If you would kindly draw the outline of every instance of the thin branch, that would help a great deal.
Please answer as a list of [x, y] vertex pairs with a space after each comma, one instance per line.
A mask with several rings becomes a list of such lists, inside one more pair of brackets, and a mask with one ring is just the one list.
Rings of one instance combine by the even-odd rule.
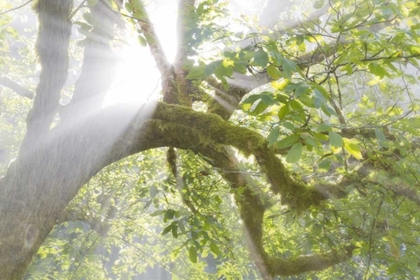
[[73, 17], [78, 11], [79, 10], [84, 7], [88, 7], [84, 5], [87, 1], [88, 0], [83, 0], [74, 10], [70, 15], [69, 18], [72, 19]]
[[0, 77], [0, 85], [7, 87], [11, 89], [17, 93], [19, 95], [26, 98], [33, 99], [34, 97], [34, 92], [31, 91], [22, 86], [6, 77]]
[[12, 11], [18, 10], [19, 9], [34, 1], [35, 0], [30, 0], [21, 5], [10, 9], [0, 13], [0, 16], [8, 13]]
[[364, 279], [367, 279], [371, 262], [372, 256], [373, 235], [373, 231], [376, 225], [377, 217], [378, 217], [383, 203], [383, 199], [382, 199], [379, 204], [378, 207], [377, 212], [373, 220], [370, 233], [369, 236], [369, 244], [368, 255], [369, 257], [367, 266], [365, 274]]
[[138, 19], [138, 24], [143, 33], [144, 34], [152, 55], [156, 63], [158, 69], [163, 78], [170, 73], [171, 66], [166, 56], [160, 41], [152, 24], [148, 13], [145, 7], [143, 6], [141, 7], [137, 7], [133, 11], [133, 13], [138, 10], [143, 15], [141, 19]]
[[359, 60], [362, 62], [374, 61], [381, 60], [386, 60], [390, 59], [394, 60], [403, 59], [415, 58], [420, 57], [420, 54], [412, 54], [414, 55], [399, 56], [401, 55], [396, 56], [392, 56], [382, 57], [371, 57]]

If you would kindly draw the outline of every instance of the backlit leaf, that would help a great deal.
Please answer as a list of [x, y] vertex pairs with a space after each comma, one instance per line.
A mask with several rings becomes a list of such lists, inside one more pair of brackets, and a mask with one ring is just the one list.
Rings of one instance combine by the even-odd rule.
[[289, 105], [287, 104], [286, 104], [282, 106], [279, 111], [278, 114], [279, 119], [282, 120], [291, 112], [291, 109]]
[[280, 78], [281, 78], [282, 75], [281, 74], [280, 70], [276, 67], [272, 65], [269, 65], [267, 68], [267, 72], [270, 77], [276, 80]]
[[357, 140], [353, 139], [343, 138], [344, 146], [345, 150], [351, 154], [351, 155], [357, 159], [363, 159], [363, 157], [361, 153], [360, 148], [358, 144]]

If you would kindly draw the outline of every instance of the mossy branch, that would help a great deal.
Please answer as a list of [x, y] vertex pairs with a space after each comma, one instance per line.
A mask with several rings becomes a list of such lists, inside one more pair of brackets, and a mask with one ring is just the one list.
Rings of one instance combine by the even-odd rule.
[[306, 186], [302, 183], [294, 181], [290, 176], [279, 158], [275, 155], [275, 151], [268, 144], [264, 137], [257, 133], [249, 129], [240, 127], [227, 122], [218, 116], [194, 111], [187, 107], [158, 103], [152, 118], [176, 124], [180, 124], [196, 130], [200, 133], [201, 142], [205, 143], [232, 146], [240, 150], [246, 155], [254, 155], [262, 169], [265, 171], [270, 182], [272, 191], [277, 194], [281, 194], [283, 203], [299, 210], [304, 210], [312, 205], [316, 205], [328, 197], [314, 188]]
[[352, 251], [356, 248], [350, 245], [340, 250], [331, 250], [323, 253], [319, 253], [308, 255], [304, 255], [293, 258], [284, 259], [274, 258], [269, 260], [269, 266], [271, 270], [272, 275], [288, 276], [314, 271], [319, 271], [348, 260], [352, 257]]

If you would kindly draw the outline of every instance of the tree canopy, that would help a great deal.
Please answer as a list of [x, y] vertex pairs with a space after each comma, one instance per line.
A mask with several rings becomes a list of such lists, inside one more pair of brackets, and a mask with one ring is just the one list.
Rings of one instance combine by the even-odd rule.
[[[226, 279], [371, 279], [420, 277], [420, 137], [420, 64], [420, 4], [419, 0], [239, 1], [205, 0], [179, 0], [175, 9], [176, 23], [155, 15], [174, 3], [162, 0], [53, 0], [19, 1], [0, 0], [0, 279]], [[142, 55], [136, 65], [143, 70], [130, 89], [141, 102], [118, 102], [105, 106], [107, 95], [115, 86], [122, 67], [121, 57], [135, 36], [138, 53], [147, 51], [155, 67]], [[154, 70], [159, 72], [158, 94], [152, 95], [145, 90]], [[117, 95], [128, 89], [117, 89]], [[173, 60], [167, 51], [172, 48]]]

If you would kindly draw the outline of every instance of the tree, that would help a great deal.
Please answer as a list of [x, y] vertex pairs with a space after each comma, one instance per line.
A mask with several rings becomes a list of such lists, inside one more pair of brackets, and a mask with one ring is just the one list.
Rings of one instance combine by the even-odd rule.
[[[321, 271], [337, 265], [336, 275], [348, 272], [356, 278], [389, 275], [418, 276], [418, 240], [413, 231], [418, 231], [419, 181], [419, 100], [415, 93], [418, 80], [411, 72], [419, 68], [419, 4], [415, 1], [315, 1], [313, 6], [302, 8], [304, 3], [290, 3], [282, 10], [278, 2], [269, 0], [260, 15], [259, 25], [246, 16], [235, 18], [243, 31], [236, 33], [225, 3], [215, 0], [179, 2], [177, 29], [178, 42], [175, 62], [169, 63], [143, 1], [137, 0], [114, 0], [84, 1], [74, 9], [72, 0], [38, 0], [34, 6], [39, 20], [36, 45], [41, 71], [35, 94], [6, 77], [0, 79], [2, 85], [33, 101], [26, 121], [27, 129], [17, 156], [0, 180], [0, 274], [5, 279], [20, 279], [54, 227], [76, 220], [85, 221], [96, 234], [106, 236], [112, 226], [106, 221], [115, 218], [116, 199], [125, 201], [117, 189], [96, 198], [99, 207], [108, 206], [105, 219], [88, 217], [74, 198], [89, 191], [88, 183], [101, 169], [139, 152], [158, 158], [159, 154], [147, 154], [150, 150], [165, 148], [169, 175], [166, 189], [148, 185], [150, 193], [143, 209], [154, 206], [154, 215], [162, 215], [166, 224], [162, 234], [182, 235], [186, 241], [179, 247], [186, 249], [192, 263], [197, 262], [200, 254], [210, 250], [222, 262], [233, 255], [218, 248], [223, 245], [212, 232], [226, 225], [216, 208], [238, 209], [251, 257], [262, 279]], [[103, 100], [112, 83], [117, 61], [112, 48], [113, 41], [128, 22], [137, 29], [140, 42], [148, 47], [161, 74], [162, 101], [148, 103], [140, 107], [124, 103], [102, 109]], [[70, 37], [73, 17], [86, 8], [84, 20], [75, 22], [86, 37], [80, 44], [83, 48], [83, 64], [68, 105], [60, 104], [61, 93], [68, 74]], [[158, 191], [163, 196], [179, 197], [183, 205], [177, 210], [166, 199], [166, 204], [154, 201]], [[2, 27], [3, 40], [12, 32], [5, 21]], [[236, 206], [227, 207], [230, 194]], [[295, 14], [303, 15], [303, 20], [293, 20]], [[255, 88], [258, 93], [248, 95]]]

